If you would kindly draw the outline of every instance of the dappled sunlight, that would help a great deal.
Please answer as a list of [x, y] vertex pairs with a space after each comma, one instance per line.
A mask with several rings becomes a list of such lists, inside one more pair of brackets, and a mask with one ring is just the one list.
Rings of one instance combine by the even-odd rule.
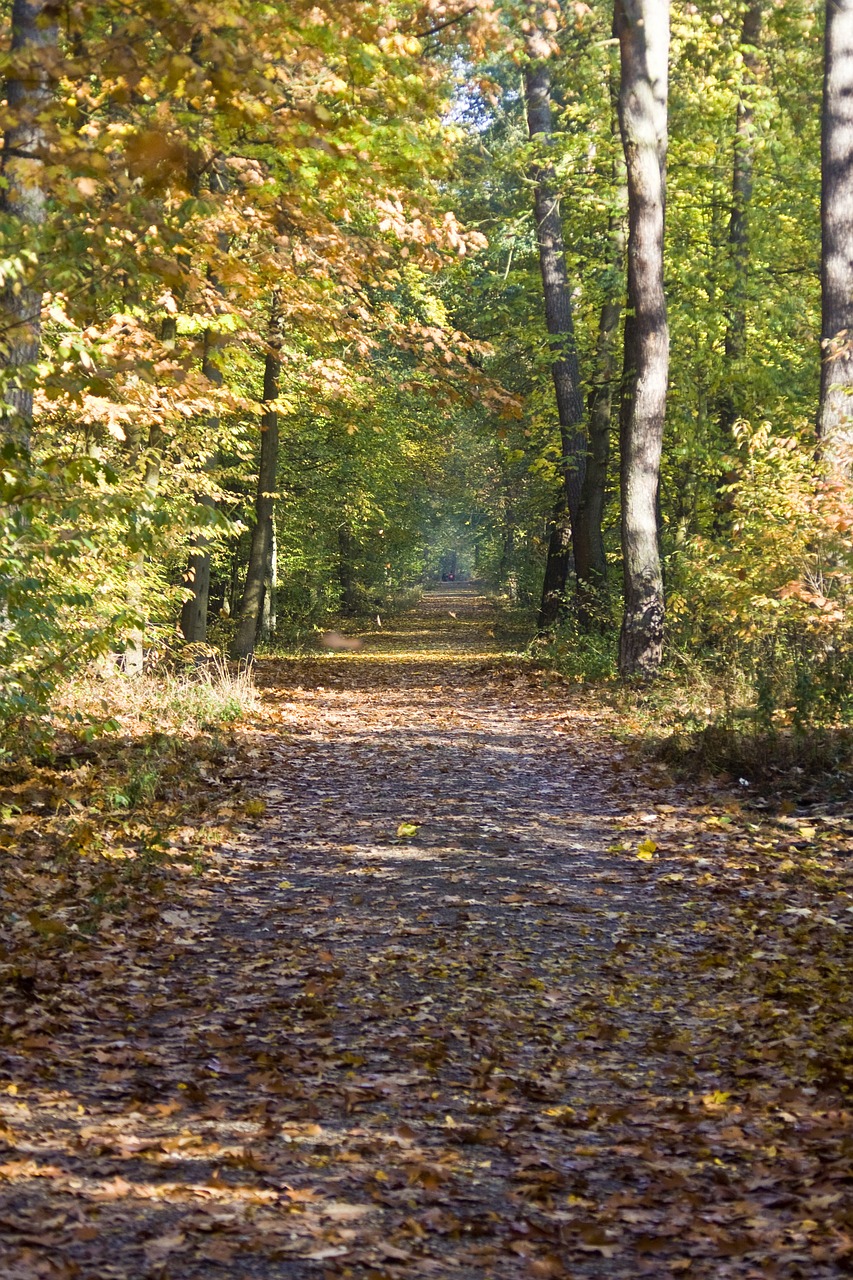
[[[103, 909], [62, 933], [43, 921], [43, 960], [14, 977], [0, 1064], [0, 1177], [13, 1223], [6, 1257], [15, 1279], [42, 1280], [46, 1255], [102, 1277], [235, 1275], [391, 1275], [564, 1276], [563, 1257], [576, 1277], [678, 1274], [748, 1277], [784, 1258], [809, 1258], [810, 1278], [830, 1277], [842, 1253], [825, 1208], [847, 1212], [851, 1118], [837, 1092], [846, 1050], [815, 990], [837, 983], [847, 935], [847, 900], [787, 876], [796, 851], [753, 823], [734, 798], [711, 810], [677, 788], [663, 765], [609, 736], [614, 716], [590, 690], [554, 688], [532, 664], [502, 658], [488, 635], [495, 613], [484, 608], [456, 650], [456, 620], [404, 618], [382, 648], [259, 662], [262, 706], [219, 768], [202, 761], [197, 784], [219, 832], [192, 864], [178, 861], [179, 841], [132, 850], [149, 879], [119, 881]], [[236, 774], [250, 789], [240, 800], [224, 783]]]
[[386, 663], [395, 665], [420, 664], [432, 661], [451, 667], [464, 667], [473, 662], [485, 662], [494, 657], [494, 651], [488, 648], [476, 649], [467, 649], [460, 654], [449, 645], [446, 649], [438, 647], [428, 648], [424, 647], [401, 652], [372, 650], [368, 648], [349, 658], [348, 665], [352, 666], [361, 663]]

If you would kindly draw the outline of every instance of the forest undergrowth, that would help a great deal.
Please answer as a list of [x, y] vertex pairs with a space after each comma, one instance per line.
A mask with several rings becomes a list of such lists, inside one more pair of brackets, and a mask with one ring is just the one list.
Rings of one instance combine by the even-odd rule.
[[[850, 937], [853, 926], [853, 816], [847, 803], [784, 795], [709, 769], [685, 781], [649, 749], [648, 722], [605, 689], [567, 682], [504, 649], [521, 637], [488, 599], [455, 585], [427, 594], [418, 610], [364, 633], [360, 651], [258, 660], [256, 704], [230, 723], [227, 704], [178, 715], [127, 680], [123, 712], [107, 700], [99, 733], [59, 734], [48, 756], [5, 762], [2, 783], [0, 984], [0, 1270], [12, 1278], [323, 1277], [841, 1276], [853, 1266]], [[91, 708], [94, 685], [67, 698], [67, 710]]]

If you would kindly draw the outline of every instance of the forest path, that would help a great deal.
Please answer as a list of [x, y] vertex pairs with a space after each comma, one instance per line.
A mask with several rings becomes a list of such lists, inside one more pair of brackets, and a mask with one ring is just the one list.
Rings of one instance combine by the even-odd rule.
[[11, 1242], [5, 1276], [118, 1280], [447, 1277], [818, 1277], [846, 1274], [846, 1246], [826, 1213], [849, 1204], [849, 1116], [819, 1110], [815, 1091], [787, 1081], [772, 1048], [786, 1028], [758, 1026], [759, 1049], [750, 1056], [751, 1023], [731, 996], [733, 956], [744, 949], [729, 908], [654, 857], [643, 840], [687, 803], [651, 766], [625, 777], [608, 710], [588, 692], [543, 687], [537, 673], [499, 663], [501, 617], [475, 590], [449, 586], [427, 595], [418, 611], [373, 635], [358, 653], [258, 664], [266, 707], [250, 753], [265, 806], [253, 830], [220, 853], [205, 875], [185, 881], [184, 896], [131, 963], [119, 946], [99, 961], [102, 1003], [44, 1040], [53, 1082], [25, 1103], [7, 1098], [6, 1117], [29, 1134], [0, 1221]]

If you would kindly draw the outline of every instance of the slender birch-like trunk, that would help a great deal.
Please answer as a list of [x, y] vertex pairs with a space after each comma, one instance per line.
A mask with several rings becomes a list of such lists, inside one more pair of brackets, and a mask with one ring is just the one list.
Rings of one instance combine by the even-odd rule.
[[853, 0], [826, 0], [825, 54], [822, 129], [822, 360], [818, 430], [825, 456], [836, 469], [848, 475], [853, 467]]
[[749, 242], [749, 225], [754, 179], [755, 145], [754, 89], [759, 69], [758, 45], [760, 40], [765, 0], [751, 0], [744, 15], [741, 37], [741, 54], [743, 62], [743, 73], [736, 113], [732, 178], [732, 199], [728, 233], [732, 272], [732, 279], [726, 311], [725, 349], [727, 382], [721, 401], [720, 418], [722, 429], [728, 434], [742, 412], [741, 396], [737, 390], [738, 362], [743, 361], [747, 348], [747, 308], [750, 249]]
[[[2, 174], [5, 184], [0, 195], [0, 208], [20, 226], [22, 248], [38, 253], [38, 229], [44, 220], [45, 206], [44, 174], [47, 139], [44, 116], [52, 98], [58, 48], [57, 15], [60, 7], [56, 0], [13, 0], [11, 19], [10, 67], [5, 86], [9, 118], [3, 141]], [[33, 371], [40, 349], [42, 292], [33, 275], [33, 266], [27, 265], [24, 277], [14, 280], [0, 294], [0, 373], [3, 377], [0, 405], [0, 435], [29, 451], [33, 408]]]

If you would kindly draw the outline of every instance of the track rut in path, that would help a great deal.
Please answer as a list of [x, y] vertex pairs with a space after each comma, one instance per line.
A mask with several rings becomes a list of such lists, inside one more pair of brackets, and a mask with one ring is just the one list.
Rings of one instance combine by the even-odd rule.
[[266, 810], [253, 831], [227, 849], [164, 917], [166, 929], [130, 967], [107, 955], [104, 1007], [67, 1024], [51, 1041], [52, 1082], [28, 1101], [29, 1167], [7, 1184], [8, 1275], [183, 1280], [198, 1277], [567, 1277], [838, 1275], [841, 1255], [824, 1241], [822, 1254], [795, 1233], [807, 1207], [814, 1147], [796, 1152], [801, 1170], [774, 1170], [774, 1110], [758, 1102], [733, 1114], [738, 1030], [703, 975], [709, 948], [698, 904], [632, 852], [646, 833], [607, 732], [609, 717], [588, 694], [544, 688], [536, 675], [498, 663], [501, 619], [487, 599], [455, 586], [431, 593], [403, 623], [372, 634], [360, 653], [258, 665], [267, 709], [251, 749]]

